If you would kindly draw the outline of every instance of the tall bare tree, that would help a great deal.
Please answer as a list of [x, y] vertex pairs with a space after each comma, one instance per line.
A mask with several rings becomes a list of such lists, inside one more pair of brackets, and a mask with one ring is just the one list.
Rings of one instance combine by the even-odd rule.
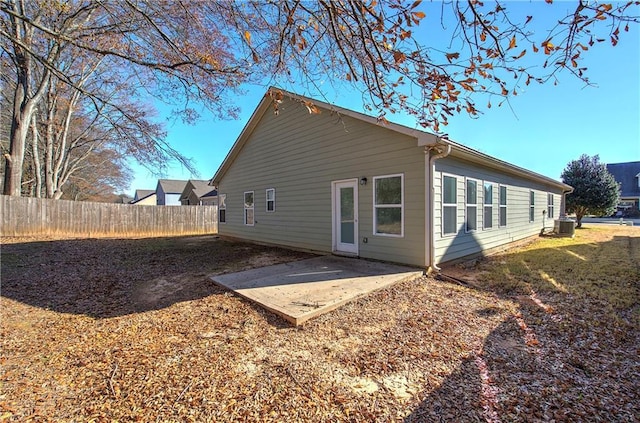
[[[558, 71], [565, 70], [586, 81], [586, 70], [581, 60], [593, 44], [606, 41], [615, 46], [630, 24], [639, 22], [639, 2], [607, 3], [579, 0], [562, 4], [560, 13], [549, 0], [549, 12], [559, 15], [553, 26], [542, 34], [529, 30], [535, 16], [515, 17], [504, 2], [444, 1], [435, 20], [428, 20], [420, 1], [386, 0], [375, 1], [347, 0], [218, 1], [172, 2], [149, 0], [116, 0], [112, 2], [0, 0], [2, 48], [15, 67], [16, 85], [4, 193], [19, 195], [20, 173], [31, 114], [54, 76], [96, 102], [119, 106], [99, 92], [80, 87], [61, 67], [60, 56], [65, 49], [72, 49], [107, 62], [137, 83], [137, 89], [178, 106], [186, 120], [195, 118], [193, 103], [204, 105], [221, 117], [233, 117], [236, 111], [231, 100], [246, 81], [295, 80], [318, 86], [326, 80], [355, 85], [364, 92], [364, 107], [376, 111], [383, 122], [387, 112], [401, 111], [416, 116], [416, 122], [437, 132], [452, 114], [462, 112], [478, 114], [474, 93], [491, 93], [502, 98], [517, 94], [519, 85], [552, 80]], [[419, 26], [440, 27], [445, 20], [452, 25], [450, 46], [432, 44], [420, 34]], [[541, 65], [535, 72], [523, 64], [534, 54]]]

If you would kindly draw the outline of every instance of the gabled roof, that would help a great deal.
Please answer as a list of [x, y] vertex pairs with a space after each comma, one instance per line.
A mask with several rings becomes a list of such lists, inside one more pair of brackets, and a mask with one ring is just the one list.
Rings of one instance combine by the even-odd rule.
[[270, 87], [266, 92], [236, 141], [213, 177], [208, 183], [217, 186], [222, 178], [242, 149], [266, 112], [272, 109], [274, 98], [273, 94], [277, 93], [305, 104], [311, 104], [315, 107], [382, 127], [416, 139], [418, 146], [441, 149], [443, 147], [450, 148], [450, 154], [454, 156], [505, 172], [521, 176], [538, 181], [545, 184], [558, 187], [566, 191], [573, 190], [570, 186], [556, 180], [495, 158], [443, 137], [424, 131], [391, 122], [381, 122], [374, 117], [309, 98], [274, 87]]
[[158, 186], [161, 186], [163, 191], [166, 195], [168, 193], [175, 194], [181, 194], [183, 191], [188, 181], [184, 180], [158, 179]]
[[209, 185], [207, 180], [189, 180], [184, 189], [181, 196], [181, 200], [187, 198], [192, 191], [199, 198], [204, 198], [213, 197], [217, 196], [217, 191], [214, 186]]
[[139, 189], [138, 188], [135, 192], [134, 199], [131, 201], [137, 201], [142, 199], [150, 195], [155, 193], [155, 190]]
[[640, 197], [640, 190], [638, 178], [640, 177], [640, 161], [636, 161], [634, 162], [628, 162], [608, 164], [606, 165], [607, 169], [621, 185], [621, 197]]
[[196, 191], [196, 195], [201, 199], [206, 198], [217, 197], [217, 190], [213, 187], [209, 186], [207, 190], [203, 191], [203, 193], [198, 193], [200, 192]]
[[144, 200], [148, 198], [156, 196], [156, 192], [154, 191], [150, 191], [150, 193], [145, 196], [141, 197], [137, 199], [132, 200], [130, 204], [135, 204]]

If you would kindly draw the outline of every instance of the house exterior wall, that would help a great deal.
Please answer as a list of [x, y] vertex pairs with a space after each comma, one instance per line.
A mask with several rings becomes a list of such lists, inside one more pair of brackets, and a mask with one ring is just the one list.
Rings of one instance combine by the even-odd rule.
[[201, 205], [213, 205], [217, 206], [218, 205], [218, 201], [217, 197], [206, 197], [200, 199]]
[[[332, 252], [332, 181], [367, 178], [367, 185], [358, 185], [358, 237], [359, 256], [416, 265], [425, 265], [424, 225], [425, 177], [423, 148], [417, 146], [416, 139], [348, 116], [338, 116], [325, 109], [319, 114], [310, 114], [304, 106], [286, 98], [281, 105], [278, 117], [269, 109], [262, 117], [238, 155], [218, 183], [218, 195], [226, 194], [226, 222], [219, 225], [219, 234], [263, 242], [326, 252]], [[373, 235], [373, 177], [393, 174], [404, 174], [404, 237]], [[255, 226], [244, 225], [244, 192], [254, 191]], [[266, 212], [266, 191], [269, 187], [275, 189], [275, 212]]]
[[179, 193], [165, 193], [164, 196], [164, 200], [162, 205], [173, 206], [179, 206], [181, 205], [180, 198], [181, 194]]
[[181, 203], [183, 205], [199, 205], [200, 203], [198, 198], [194, 191], [191, 189], [189, 193], [186, 198], [182, 198]]
[[134, 204], [137, 205], [156, 205], [157, 203], [157, 198], [156, 194], [154, 194], [149, 196], [135, 202]]
[[157, 205], [165, 205], [165, 195], [166, 195], [160, 184], [158, 184], [156, 189], [156, 193]]
[[[559, 219], [562, 195], [561, 188], [481, 166], [450, 157], [435, 161], [434, 184], [434, 223], [435, 263], [442, 263], [466, 256], [478, 254], [485, 250], [493, 248], [534, 235], [539, 234], [543, 227], [553, 227], [555, 219]], [[457, 178], [456, 191], [456, 213], [457, 229], [455, 234], [443, 235], [442, 214], [443, 214], [442, 191], [443, 175], [453, 176]], [[467, 177], [478, 181], [477, 214], [477, 230], [467, 233], [465, 224], [466, 210], [465, 196]], [[485, 181], [493, 184], [492, 218], [493, 228], [483, 229], [484, 211], [484, 194], [483, 185]], [[499, 185], [507, 186], [507, 219], [506, 226], [499, 226]], [[543, 215], [542, 210], [548, 211], [548, 193], [553, 195], [553, 216]], [[533, 190], [534, 196], [534, 220], [530, 222], [530, 194]]]

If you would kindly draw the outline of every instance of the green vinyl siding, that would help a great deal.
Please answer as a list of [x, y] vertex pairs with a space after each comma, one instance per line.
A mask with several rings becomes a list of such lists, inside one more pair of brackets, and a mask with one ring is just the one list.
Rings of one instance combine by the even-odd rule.
[[[425, 250], [424, 243], [424, 204], [425, 154], [416, 139], [376, 125], [346, 116], [340, 116], [323, 109], [321, 114], [309, 114], [306, 106], [285, 98], [276, 117], [271, 108], [261, 116], [241, 149], [219, 182], [218, 191], [226, 194], [226, 224], [219, 227], [220, 234], [262, 242], [326, 252], [332, 252], [332, 216], [331, 181], [367, 178], [367, 185], [358, 185], [358, 249], [361, 257], [418, 265], [424, 265]], [[400, 175], [404, 177], [404, 236], [382, 236], [374, 234], [374, 176]], [[254, 204], [265, 205], [267, 188], [274, 188], [278, 194], [275, 212], [267, 212], [263, 206], [254, 207], [254, 226], [245, 226], [243, 219], [243, 192], [254, 191]]]
[[[487, 250], [538, 234], [543, 227], [553, 227], [553, 219], [543, 219], [538, 204], [543, 204], [546, 211], [547, 195], [551, 193], [556, 209], [560, 208], [562, 194], [560, 188], [551, 186], [484, 167], [452, 157], [447, 157], [436, 161], [434, 177], [434, 221], [435, 259], [436, 263], [442, 263], [468, 256], [477, 255]], [[485, 230], [466, 231], [463, 225], [458, 225], [457, 233], [442, 236], [442, 185], [443, 177], [458, 176], [456, 199], [457, 203], [456, 216], [458, 222], [465, 222], [465, 187], [461, 181], [466, 177], [479, 181], [485, 181], [493, 185], [491, 202], [484, 197], [486, 190], [477, 189], [477, 221], [485, 222], [484, 210], [492, 210], [492, 228]], [[530, 192], [534, 192], [536, 204], [536, 219], [533, 223], [529, 221], [529, 206]], [[499, 219], [501, 188], [506, 195], [506, 207], [504, 219]], [[506, 225], [502, 226], [498, 222], [506, 220]]]

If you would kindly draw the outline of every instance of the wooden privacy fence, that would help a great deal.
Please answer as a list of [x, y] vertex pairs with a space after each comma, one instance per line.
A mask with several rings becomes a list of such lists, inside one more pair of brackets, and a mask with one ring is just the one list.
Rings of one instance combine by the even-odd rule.
[[2, 195], [0, 199], [0, 234], [4, 236], [45, 235], [57, 235], [91, 237], [134, 236], [165, 236], [199, 234], [217, 234], [217, 206], [139, 206], [135, 205], [83, 202], [7, 196]]

